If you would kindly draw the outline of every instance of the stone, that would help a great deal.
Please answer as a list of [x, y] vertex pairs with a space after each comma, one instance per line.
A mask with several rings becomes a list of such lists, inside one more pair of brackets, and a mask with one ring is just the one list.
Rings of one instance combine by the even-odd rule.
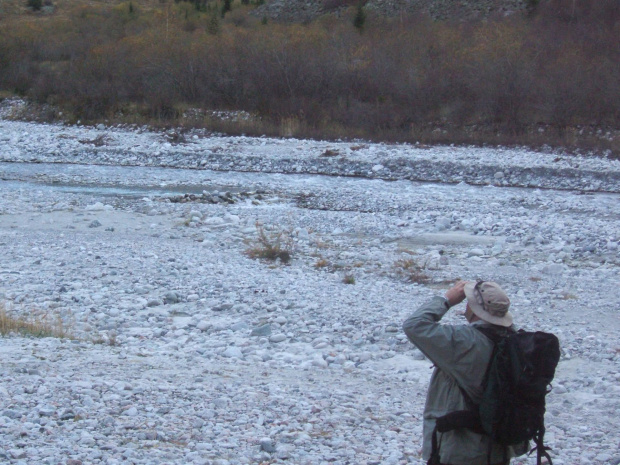
[[279, 343], [285, 341], [287, 337], [286, 336], [285, 334], [279, 333], [280, 334], [271, 335], [273, 336], [269, 337], [269, 341], [273, 343]]
[[222, 354], [223, 356], [229, 358], [243, 358], [243, 354], [241, 349], [239, 347], [233, 346], [229, 346]]
[[123, 412], [123, 415], [131, 417], [134, 417], [138, 415], [138, 411], [136, 407], [132, 406]]
[[206, 320], [201, 320], [201, 321], [197, 323], [196, 328], [201, 331], [207, 331], [211, 326], [211, 324]]
[[439, 217], [435, 222], [435, 228], [437, 231], [441, 231], [445, 230], [449, 228], [451, 224], [451, 220], [449, 218], [443, 217]]
[[167, 292], [163, 300], [165, 304], [175, 304], [179, 302], [180, 302], [180, 298], [178, 294], [175, 292]]
[[485, 255], [485, 251], [479, 248], [474, 248], [469, 250], [468, 255], [470, 257], [479, 257]]
[[245, 322], [239, 322], [232, 325], [231, 325], [230, 329], [235, 332], [244, 330], [249, 329], [249, 325]]
[[326, 360], [324, 360], [322, 356], [318, 356], [312, 359], [312, 365], [321, 368], [327, 368], [329, 364], [328, 363]]
[[19, 412], [15, 410], [9, 409], [2, 411], [2, 416], [12, 419], [19, 419], [22, 417], [22, 413]]
[[265, 437], [267, 438], [261, 438], [259, 442], [261, 450], [271, 454], [276, 452], [276, 446], [274, 442], [271, 438]]
[[38, 414], [43, 417], [50, 417], [56, 414], [56, 410], [54, 407], [50, 406], [43, 406], [38, 408]]
[[265, 324], [252, 329], [251, 333], [251, 337], [252, 336], [260, 337], [263, 337], [271, 335], [271, 325], [269, 324]]
[[565, 269], [565, 266], [561, 264], [548, 264], [543, 267], [541, 271], [543, 274], [551, 276], [560, 276], [564, 273]]

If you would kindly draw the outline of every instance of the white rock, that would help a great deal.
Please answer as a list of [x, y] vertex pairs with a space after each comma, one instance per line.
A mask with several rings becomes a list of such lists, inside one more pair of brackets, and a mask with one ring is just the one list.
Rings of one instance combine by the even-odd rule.
[[325, 360], [324, 360], [322, 356], [318, 356], [312, 359], [312, 365], [321, 368], [327, 368], [328, 366], [328, 362]]
[[242, 350], [238, 347], [234, 346], [230, 346], [221, 354], [224, 356], [230, 358], [243, 358], [243, 354]]
[[123, 415], [131, 417], [134, 417], [138, 415], [138, 411], [136, 407], [132, 406], [123, 412]]
[[94, 203], [96, 204], [87, 205], [85, 208], [85, 210], [90, 211], [103, 211], [105, 207], [103, 203], [99, 202]]
[[285, 341], [287, 337], [286, 336], [285, 334], [279, 333], [280, 334], [276, 334], [269, 337], [269, 341], [273, 343], [279, 343]]
[[561, 264], [548, 264], [543, 267], [541, 272], [546, 275], [555, 276], [559, 276], [563, 274], [565, 270], [565, 266]]
[[197, 323], [196, 328], [200, 330], [201, 331], [205, 331], [211, 327], [211, 325], [208, 321], [204, 320], [201, 320], [201, 321]]

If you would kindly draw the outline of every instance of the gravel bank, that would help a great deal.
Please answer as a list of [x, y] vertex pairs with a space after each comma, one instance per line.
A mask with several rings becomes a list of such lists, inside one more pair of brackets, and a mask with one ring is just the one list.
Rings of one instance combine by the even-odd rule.
[[[620, 404], [619, 291], [618, 162], [515, 150], [406, 146], [186, 135], [186, 143], [174, 144], [163, 134], [122, 129], [55, 126], [0, 121], [0, 301], [17, 314], [44, 312], [64, 320], [72, 328], [75, 340], [13, 336], [0, 339], [0, 461], [13, 464], [385, 464], [420, 464], [421, 413], [432, 365], [406, 341], [399, 326], [413, 309], [457, 279], [494, 279], [503, 285], [511, 297], [517, 325], [554, 332], [561, 338], [562, 358], [547, 408], [547, 437], [556, 465], [620, 464], [620, 424], [615, 413]], [[288, 264], [251, 259], [246, 252], [258, 246], [257, 222], [271, 238], [283, 232], [291, 258]], [[446, 316], [448, 322], [464, 321], [456, 310]], [[536, 459], [524, 457], [516, 464], [534, 464]], [[105, 145], [90, 143], [102, 136]]]

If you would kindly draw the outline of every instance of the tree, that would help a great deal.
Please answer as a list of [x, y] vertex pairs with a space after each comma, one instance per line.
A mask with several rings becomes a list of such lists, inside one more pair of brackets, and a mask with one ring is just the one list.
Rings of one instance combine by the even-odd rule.
[[230, 0], [224, 0], [224, 4], [223, 2], [221, 13], [222, 17], [224, 17], [227, 12], [231, 11], [231, 5], [232, 1]]
[[207, 25], [206, 29], [209, 34], [216, 35], [218, 34], [220, 27], [219, 20], [217, 12], [214, 12], [214, 13], [210, 15]]
[[354, 27], [360, 31], [360, 33], [363, 29], [365, 24], [366, 18], [366, 14], [362, 3], [361, 0], [358, 4], [357, 10], [353, 22]]
[[43, 3], [43, 0], [28, 0], [27, 2], [27, 6], [33, 10], [35, 11], [39, 11], [42, 7]]

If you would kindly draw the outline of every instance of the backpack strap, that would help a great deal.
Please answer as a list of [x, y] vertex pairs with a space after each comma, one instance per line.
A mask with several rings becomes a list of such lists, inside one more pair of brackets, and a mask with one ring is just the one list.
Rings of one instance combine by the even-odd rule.
[[[487, 383], [489, 376], [492, 363], [498, 349], [498, 344], [517, 331], [511, 328], [500, 327], [495, 325], [491, 326], [486, 326], [474, 325], [474, 327], [492, 341], [493, 345], [493, 351], [483, 379], [483, 387]], [[495, 435], [490, 435], [489, 438], [490, 438], [487, 451], [487, 464], [491, 465], [491, 459], [493, 444], [495, 441]], [[508, 465], [510, 461], [508, 457], [508, 446], [503, 446], [503, 457], [502, 464]]]
[[543, 445], [543, 439], [545, 431], [544, 425], [536, 434], [533, 439], [536, 445], [529, 453], [530, 455], [535, 449], [537, 453], [537, 465], [541, 465], [543, 456], [545, 457], [549, 465], [553, 465], [550, 455], [547, 451], [552, 449]]
[[440, 465], [440, 453], [439, 455], [440, 444], [437, 437], [438, 433], [437, 424], [433, 430], [431, 443], [432, 447], [431, 450], [431, 454], [428, 461], [427, 460], [427, 465]]
[[515, 329], [494, 325], [488, 326], [476, 325], [472, 326], [479, 331], [492, 341], [495, 344], [499, 343], [502, 339], [516, 333]]

